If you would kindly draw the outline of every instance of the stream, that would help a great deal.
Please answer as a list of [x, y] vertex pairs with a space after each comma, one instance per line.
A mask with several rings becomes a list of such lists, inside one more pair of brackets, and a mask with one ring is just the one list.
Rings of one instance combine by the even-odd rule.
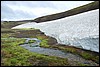
[[[38, 38], [24, 38], [26, 39], [25, 43], [20, 45], [22, 47], [29, 50], [29, 51], [34, 52], [41, 54], [52, 56], [54, 56], [64, 58], [68, 58], [68, 60], [73, 62], [76, 61], [74, 62], [79, 62], [84, 64], [88, 64], [94, 66], [98, 63], [96, 63], [90, 60], [86, 60], [81, 57], [82, 56], [71, 54], [73, 53], [64, 52], [60, 50], [47, 48], [40, 47], [39, 45], [41, 41], [41, 40], [36, 39]], [[35, 40], [35, 42], [30, 44], [27, 44], [29, 40]]]

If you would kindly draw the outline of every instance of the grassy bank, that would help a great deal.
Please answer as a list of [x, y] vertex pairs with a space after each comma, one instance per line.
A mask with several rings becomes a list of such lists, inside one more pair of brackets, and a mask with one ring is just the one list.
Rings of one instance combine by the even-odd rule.
[[41, 40], [40, 46], [42, 47], [49, 48], [57, 49], [61, 50], [65, 52], [69, 52], [74, 54], [79, 55], [85, 59], [87, 60], [91, 60], [97, 63], [99, 63], [99, 53], [97, 53], [90, 51], [86, 50], [82, 50], [82, 49], [71, 46], [67, 46], [59, 44], [60, 45], [49, 45], [48, 42], [48, 38], [44, 38], [40, 36], [36, 37]]
[[67, 59], [64, 59], [52, 56], [47, 56], [40, 54], [36, 54], [38, 53], [31, 52], [25, 49], [18, 45], [21, 43], [24, 43], [25, 39], [15, 38], [12, 39], [12, 38], [3, 39], [2, 37], [1, 41], [2, 45], [1, 43], [1, 66], [46, 66], [44, 65], [49, 66], [63, 66], [61, 65], [66, 66], [64, 65], [69, 66], [68, 61], [67, 63]]
[[[10, 37], [11, 35], [16, 33], [17, 32], [11, 33], [6, 31], [14, 31], [10, 29], [4, 30], [6, 29], [2, 29], [2, 30], [7, 32], [1, 33], [1, 66], [70, 66], [70, 65], [67, 60], [67, 58], [64, 59], [62, 58], [51, 56], [49, 56], [45, 55], [32, 52], [31, 52], [28, 50], [24, 48], [23, 48], [20, 46], [19, 45], [25, 42], [25, 39], [21, 38], [17, 38], [13, 37], [13, 38]], [[42, 40], [44, 44], [45, 41], [46, 40]], [[31, 40], [28, 42], [33, 42], [35, 41], [31, 41]]]
[[[86, 59], [90, 59], [91, 61], [91, 58], [95, 60], [94, 61], [98, 62], [99, 56], [91, 54], [94, 56], [89, 55], [92, 53], [88, 53], [84, 51], [82, 52], [79, 50], [75, 48], [68, 47], [57, 45], [53, 44], [55, 45], [49, 45], [48, 42], [51, 41], [48, 37], [49, 36], [46, 36], [37, 30], [14, 30], [9, 29], [5, 30], [7, 29], [3, 29], [1, 30], [6, 32], [1, 32], [1, 66], [75, 66], [73, 65], [78, 66], [87, 66], [87, 64], [82, 64], [78, 62], [70, 62], [66, 59], [68, 58], [62, 58], [51, 56], [49, 56], [45, 55], [32, 52], [28, 51], [28, 50], [23, 48], [20, 46], [19, 45], [24, 43], [25, 42], [25, 38], [24, 40], [23, 37], [28, 36], [29, 39], [30, 37], [33, 38], [34, 36], [40, 40], [41, 40], [40, 46], [42, 47], [49, 48], [58, 49], [66, 52], [70, 52], [77, 55], [77, 54], [80, 55]], [[15, 38], [18, 36], [23, 35], [25, 34], [26, 35], [21, 37], [23, 38], [18, 37], [20, 38]], [[29, 41], [30, 43], [35, 42], [33, 40], [31, 41], [32, 40]], [[12, 35], [16, 35], [16, 36], [12, 36]], [[35, 35], [34, 32], [34, 31], [35, 31]], [[8, 31], [12, 31], [10, 32]], [[12, 32], [13, 31], [13, 34]], [[7, 39], [4, 39], [5, 38]]]
[[79, 55], [85, 59], [95, 61], [93, 62], [99, 63], [99, 53], [97, 53], [90, 51], [83, 50], [75, 47], [68, 46], [56, 45], [52, 45], [54, 46], [50, 46], [50, 48], [55, 48], [61, 50], [65, 52], [69, 52], [74, 54]]
[[48, 39], [46, 38], [40, 37], [42, 36], [37, 36], [38, 39], [41, 40], [40, 47], [50, 48], [49, 47], [51, 46], [49, 45], [48, 44]]

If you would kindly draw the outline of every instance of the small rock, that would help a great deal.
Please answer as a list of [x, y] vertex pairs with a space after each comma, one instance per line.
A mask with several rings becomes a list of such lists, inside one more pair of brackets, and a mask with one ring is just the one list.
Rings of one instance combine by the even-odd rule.
[[49, 39], [48, 42], [49, 45], [53, 45], [57, 43], [57, 40], [55, 38], [51, 37], [47, 38]]

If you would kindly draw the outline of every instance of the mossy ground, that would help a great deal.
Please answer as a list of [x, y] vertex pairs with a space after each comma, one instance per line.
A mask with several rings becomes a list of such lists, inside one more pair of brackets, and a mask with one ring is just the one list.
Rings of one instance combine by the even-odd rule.
[[38, 39], [41, 40], [40, 47], [42, 47], [49, 48], [48, 41], [48, 39], [46, 38], [42, 38], [41, 36], [37, 36]]
[[[1, 31], [1, 66], [73, 66], [74, 64], [70, 64], [68, 60], [66, 59], [68, 58], [62, 58], [51, 56], [49, 56], [45, 55], [32, 52], [29, 51], [25, 49], [20, 46], [19, 45], [25, 42], [25, 39], [21, 38], [17, 38], [15, 37], [18, 36], [16, 33], [20, 30], [14, 30], [9, 29], [6, 31], [7, 30], [2, 30], [7, 32], [4, 32], [2, 33]], [[62, 46], [58, 45], [48, 45], [48, 37], [47, 37], [42, 34], [43, 35], [38, 35], [34, 36], [41, 40], [40, 46], [42, 47], [49, 48], [58, 49], [66, 52], [70, 52], [74, 54], [77, 54], [81, 56], [86, 59], [92, 60], [98, 63], [99, 63], [99, 55], [95, 55], [90, 53], [90, 52], [85, 51], [81, 51], [75, 48]], [[76, 64], [78, 66], [87, 66], [87, 65], [79, 63]], [[32, 32], [29, 37], [30, 38], [31, 36], [34, 37], [32, 34]], [[15, 35], [16, 34], [16, 35], [14, 38], [12, 35]], [[28, 32], [25, 33], [28, 34], [29, 30]], [[10, 33], [9, 30], [11, 31]], [[22, 32], [21, 34], [23, 35]], [[4, 39], [5, 38], [7, 39]]]
[[36, 41], [34, 40], [29, 40], [28, 43], [34, 43]]
[[[42, 54], [40, 54], [28, 51], [28, 50], [23, 48], [20, 46], [18, 45], [24, 43], [25, 41], [26, 40], [22, 38], [18, 38], [12, 37], [14, 38], [9, 37], [13, 34], [12, 33], [6, 32], [7, 33], [2, 33], [1, 38], [1, 66], [70, 66], [70, 65], [67, 60], [67, 58], [65, 59], [57, 57], [44, 55]], [[42, 41], [45, 42], [45, 41], [46, 40]], [[32, 42], [34, 41], [29, 41]]]
[[77, 48], [70, 46], [66, 46], [58, 45], [56, 46], [54, 45], [49, 47], [54, 48], [61, 50], [65, 52], [69, 52], [74, 54], [79, 55], [85, 59], [87, 60], [91, 60], [97, 63], [99, 63], [99, 53], [91, 52], [93, 51], [88, 51]]
[[60, 44], [58, 45], [48, 45], [48, 39], [44, 38], [43, 38], [40, 36], [36, 37], [42, 41], [40, 44], [41, 47], [50, 48], [58, 49], [64, 51], [65, 52], [69, 52], [74, 54], [79, 55], [85, 59], [87, 60], [91, 60], [97, 63], [99, 63], [99, 53], [91, 52], [93, 51], [82, 50], [82, 49], [71, 46], [64, 46]]
[[69, 65], [67, 61], [67, 59], [60, 58], [52, 56], [47, 56], [40, 54], [32, 52], [29, 51], [25, 49], [18, 45], [21, 43], [24, 43], [25, 39], [15, 38], [12, 39], [12, 38], [3, 39], [2, 37], [1, 42], [2, 42], [1, 49], [1, 66], [36, 66], [34, 65], [39, 66], [46, 66], [44, 65], [49, 66], [53, 66], [51, 65], [55, 66], [59, 66], [60, 65], [61, 66], [62, 65], [66, 66], [64, 65]]

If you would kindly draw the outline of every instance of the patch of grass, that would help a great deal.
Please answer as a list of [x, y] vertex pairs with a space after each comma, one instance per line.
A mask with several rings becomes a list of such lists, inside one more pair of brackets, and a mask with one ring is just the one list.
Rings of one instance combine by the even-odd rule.
[[1, 33], [1, 37], [3, 38], [7, 38], [5, 37], [9, 38], [11, 34], [11, 33], [6, 34], [8, 33]]
[[[1, 41], [1, 66], [70, 66], [70, 65], [67, 59], [65, 57], [64, 59], [62, 58], [51, 56], [49, 56], [45, 55], [32, 52], [28, 51], [28, 50], [23, 48], [20, 46], [19, 45], [19, 44], [23, 44], [25, 41], [25, 39], [21, 38], [11, 38], [9, 37], [13, 34], [12, 33], [6, 32], [5, 33], [1, 33], [1, 38], [2, 36]], [[87, 56], [89, 55], [90, 54], [85, 54], [85, 52], [81, 53], [83, 52], [78, 52], [76, 49], [72, 48], [67, 48], [60, 46], [56, 46], [48, 45], [48, 38], [44, 36], [37, 36], [38, 39], [41, 40], [41, 44], [40, 45], [41, 47], [52, 48], [56, 48], [66, 52], [70, 52], [76, 54], [78, 54], [84, 57], [89, 57], [86, 59], [91, 59], [97, 62], [99, 62], [99, 56], [96, 56], [92, 55], [94, 56]], [[79, 66], [84, 66], [84, 64], [79, 64]], [[23, 35], [25, 34], [20, 33], [18, 36], [22, 34]], [[34, 35], [33, 34], [32, 32], [30, 36]], [[15, 32], [20, 30], [14, 30]], [[25, 35], [29, 34], [31, 33], [27, 33]], [[27, 32], [26, 30], [25, 32]], [[5, 38], [7, 39], [4, 39]]]
[[56, 46], [49, 46], [52, 48], [56, 48], [63, 51], [72, 53], [77, 55], [77, 54], [81, 56], [85, 59], [95, 61], [93, 62], [99, 63], [99, 56], [91, 53], [91, 52], [81, 50], [71, 47], [66, 47], [62, 46], [58, 45], [60, 46], [56, 45], [58, 46], [54, 45]]
[[73, 48], [67, 48], [57, 45], [58, 46], [55, 45], [50, 47], [55, 48], [56, 48], [65, 52], [68, 52], [76, 54], [76, 50]]
[[28, 22], [1, 22], [1, 28], [11, 29], [12, 27], [22, 24], [23, 24]]
[[36, 40], [30, 40], [27, 42], [32, 43], [36, 42], [34, 41]]
[[48, 39], [43, 38], [40, 36], [36, 37], [40, 40], [41, 40], [40, 47], [44, 47], [49, 48], [50, 46], [48, 44]]
[[99, 56], [98, 55], [94, 55], [90, 53], [86, 52], [81, 52], [80, 55], [81, 56], [86, 59], [89, 60], [96, 61], [94, 62], [99, 63]]
[[[23, 60], [25, 60], [24, 55], [23, 51], [24, 52], [26, 51], [24, 50], [19, 46], [17, 45], [19, 44], [25, 41], [23, 40], [25, 39], [10, 39], [12, 38], [8, 39], [10, 38], [5, 39], [7, 40], [3, 39], [2, 38], [3, 44], [2, 43], [3, 46], [1, 50], [1, 52], [2, 58], [1, 56], [2, 60], [1, 62], [3, 63], [0, 65], [5, 66], [11, 66], [15, 65], [14, 66], [19, 64], [17, 63], [21, 60], [16, 59], [19, 58]], [[8, 61], [3, 60], [5, 59], [8, 59]], [[22, 62], [21, 63], [22, 65]], [[26, 64], [27, 64], [27, 63], [26, 62]]]
[[46, 43], [48, 43], [48, 40], [42, 40], [40, 44], [40, 47], [44, 47], [48, 48], [50, 46]]
[[[36, 57], [36, 58], [31, 58], [29, 59], [32, 61], [37, 61], [35, 63], [31, 63], [37, 66], [63, 66], [61, 65], [66, 66], [70, 66], [70, 64], [69, 64], [67, 59], [65, 59], [53, 56], [49, 56], [49, 57], [41, 54], [37, 54], [37, 52], [34, 57]], [[35, 59], [37, 58], [38, 59], [38, 60]]]
[[87, 64], [83, 64], [78, 62], [76, 63], [80, 66], [90, 66]]
[[49, 56], [45, 55], [32, 52], [28, 51], [28, 50], [23, 48], [20, 46], [19, 45], [20, 43], [24, 43], [25, 41], [25, 39], [19, 38], [11, 38], [3, 39], [2, 37], [1, 42], [2, 40], [3, 44], [1, 44], [2, 49], [1, 47], [1, 60], [2, 58], [1, 62], [1, 66], [63, 66], [61, 65], [65, 66], [69, 66], [69, 64], [67, 60], [68, 59], [58, 58], [60, 57]]
[[1, 29], [1, 33], [14, 33], [15, 31], [10, 29], [2, 28]]
[[83, 57], [86, 59], [88, 59], [92, 57], [92, 55], [88, 53], [84, 52], [82, 52], [81, 55]]

